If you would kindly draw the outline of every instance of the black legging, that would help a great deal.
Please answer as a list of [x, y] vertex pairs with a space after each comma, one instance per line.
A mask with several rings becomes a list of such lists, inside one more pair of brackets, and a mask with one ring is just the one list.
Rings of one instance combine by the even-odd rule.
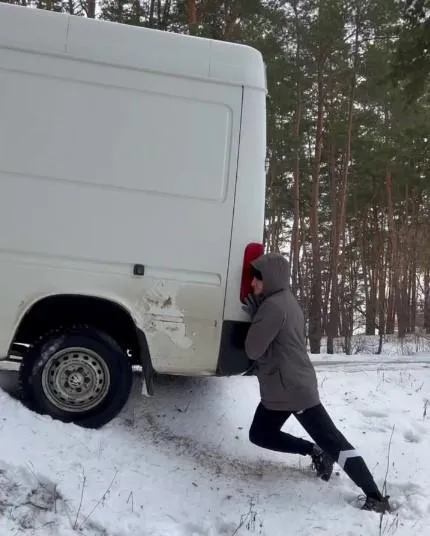
[[256, 445], [273, 451], [311, 455], [315, 444], [280, 431], [289, 417], [293, 414], [317, 445], [337, 462], [356, 485], [360, 487], [367, 496], [381, 498], [380, 493], [369, 470], [362, 457], [355, 451], [353, 447], [336, 427], [322, 404], [317, 405], [301, 412], [276, 411], [267, 409], [260, 403], [256, 410], [249, 434], [250, 441]]

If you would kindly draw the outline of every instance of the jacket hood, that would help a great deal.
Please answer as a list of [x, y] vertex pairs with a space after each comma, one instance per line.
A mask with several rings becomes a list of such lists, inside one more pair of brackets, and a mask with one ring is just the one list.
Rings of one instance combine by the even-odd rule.
[[264, 255], [263, 255], [251, 263], [254, 268], [256, 269], [262, 274], [264, 286], [263, 293], [267, 296], [283, 290], [289, 289], [290, 285], [290, 264], [283, 256], [277, 253], [269, 253]]

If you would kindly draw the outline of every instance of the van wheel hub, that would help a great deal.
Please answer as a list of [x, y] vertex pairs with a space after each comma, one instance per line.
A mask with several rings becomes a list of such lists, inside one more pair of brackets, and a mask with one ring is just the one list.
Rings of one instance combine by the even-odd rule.
[[54, 353], [44, 367], [42, 378], [42, 387], [45, 395], [51, 403], [61, 410], [72, 412], [88, 411], [97, 406], [105, 398], [110, 386], [110, 376], [108, 368], [99, 354], [84, 348], [67, 348]]

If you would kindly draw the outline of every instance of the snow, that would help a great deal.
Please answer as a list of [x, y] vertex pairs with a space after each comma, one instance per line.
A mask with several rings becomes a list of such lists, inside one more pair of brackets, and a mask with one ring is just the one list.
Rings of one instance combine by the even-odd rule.
[[[113, 536], [267, 536], [304, 535], [356, 536], [389, 535], [413, 536], [430, 533], [430, 474], [427, 461], [430, 444], [430, 354], [422, 354], [422, 364], [415, 358], [404, 364], [404, 356], [390, 356], [391, 366], [371, 366], [369, 356], [323, 356], [317, 369], [322, 400], [337, 424], [366, 460], [378, 484], [382, 485], [388, 469], [387, 489], [397, 510], [380, 521], [380, 516], [359, 510], [357, 498], [362, 492], [338, 469], [328, 484], [316, 479], [306, 458], [261, 450], [249, 443], [247, 433], [258, 399], [257, 379], [250, 377], [218, 379], [164, 378], [157, 387], [154, 399], [140, 396], [140, 376], [136, 377], [134, 392], [125, 410], [115, 421], [98, 431], [86, 430], [31, 413], [5, 392], [0, 390], [0, 535]], [[288, 431], [306, 438], [298, 423], [292, 418], [285, 424]], [[348, 360], [357, 362], [356, 366], [347, 365]]]
[[[404, 356], [423, 355], [430, 353], [430, 336], [425, 333], [416, 331], [416, 333], [408, 334], [403, 338], [399, 340], [398, 334], [384, 335], [383, 340], [382, 356], [396, 356], [400, 355]], [[379, 336], [355, 335], [352, 339], [352, 354], [366, 354], [376, 356], [379, 346]], [[335, 352], [344, 353], [344, 338], [336, 338], [334, 341]], [[326, 339], [322, 339], [322, 347], [326, 346]]]

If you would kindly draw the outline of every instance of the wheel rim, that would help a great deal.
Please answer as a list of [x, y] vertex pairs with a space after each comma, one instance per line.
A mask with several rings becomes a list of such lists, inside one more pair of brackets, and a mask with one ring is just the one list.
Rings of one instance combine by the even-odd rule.
[[106, 396], [110, 386], [110, 374], [105, 362], [95, 351], [77, 347], [64, 349], [54, 354], [49, 360], [44, 368], [42, 375], [42, 387], [45, 395], [51, 403], [61, 410], [74, 413], [88, 411], [99, 405]]

